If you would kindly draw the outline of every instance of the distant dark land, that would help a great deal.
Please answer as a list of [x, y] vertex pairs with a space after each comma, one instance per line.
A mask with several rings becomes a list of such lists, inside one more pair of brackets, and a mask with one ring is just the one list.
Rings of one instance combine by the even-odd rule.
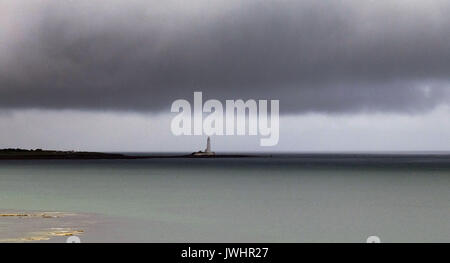
[[37, 159], [118, 159], [127, 158], [127, 156], [120, 154], [114, 154], [94, 152], [86, 152], [66, 151], [46, 150], [38, 149], [34, 150], [18, 149], [0, 149], [0, 161], [5, 159], [10, 160]]
[[78, 160], [101, 159], [139, 159], [162, 158], [228, 158], [251, 157], [255, 157], [257, 156], [246, 155], [226, 154], [222, 155], [208, 156], [196, 156], [191, 154], [185, 155], [147, 155], [143, 156], [114, 153], [88, 152], [78, 151], [67, 151], [47, 150], [37, 149], [33, 150], [21, 149], [0, 149], [0, 160], [27, 160], [50, 159], [73, 159]]
[[[13, 160], [109, 160], [168, 159], [229, 159], [230, 163], [238, 160], [232, 160], [242, 158], [247, 161], [237, 163], [242, 166], [248, 165], [248, 163], [257, 162], [262, 166], [269, 166], [273, 165], [286, 168], [293, 166], [297, 167], [322, 168], [326, 167], [332, 169], [339, 167], [350, 167], [354, 168], [361, 167], [378, 169], [387, 168], [410, 169], [419, 169], [446, 170], [450, 169], [450, 152], [408, 152], [386, 153], [247, 153], [243, 154], [239, 153], [228, 153], [202, 156], [195, 155], [195, 153], [188, 154], [182, 153], [109, 153], [77, 151], [67, 151], [47, 150], [37, 149], [33, 150], [19, 149], [0, 149], [0, 161]], [[215, 162], [207, 163], [210, 165], [219, 165]], [[201, 161], [201, 165], [207, 165], [207, 164]]]

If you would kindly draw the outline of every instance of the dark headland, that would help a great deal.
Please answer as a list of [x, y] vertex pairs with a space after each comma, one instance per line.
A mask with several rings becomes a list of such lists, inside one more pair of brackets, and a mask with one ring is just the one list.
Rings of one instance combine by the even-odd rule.
[[79, 160], [102, 159], [139, 159], [162, 158], [230, 158], [251, 157], [255, 157], [250, 155], [245, 155], [227, 154], [221, 155], [219, 154], [211, 156], [199, 156], [194, 154], [182, 155], [133, 155], [114, 153], [91, 152], [77, 151], [67, 151], [47, 150], [37, 149], [33, 150], [21, 149], [0, 149], [0, 160], [28, 160], [51, 159], [70, 159]]

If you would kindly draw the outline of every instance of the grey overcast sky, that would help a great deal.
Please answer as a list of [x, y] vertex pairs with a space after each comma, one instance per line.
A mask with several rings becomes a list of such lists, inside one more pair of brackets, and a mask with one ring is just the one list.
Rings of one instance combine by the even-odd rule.
[[205, 99], [279, 99], [281, 115], [280, 144], [272, 148], [261, 148], [256, 137], [222, 137], [213, 139], [217, 151], [351, 151], [450, 150], [450, 1], [446, 0], [327, 0], [288, 1], [284, 0], [194, 0], [190, 1], [96, 0], [59, 1], [53, 0], [0, 0], [0, 147], [44, 148], [115, 151], [190, 151], [203, 147], [203, 137], [175, 137], [170, 132], [170, 105], [176, 99], [192, 99], [193, 91], [203, 91]]

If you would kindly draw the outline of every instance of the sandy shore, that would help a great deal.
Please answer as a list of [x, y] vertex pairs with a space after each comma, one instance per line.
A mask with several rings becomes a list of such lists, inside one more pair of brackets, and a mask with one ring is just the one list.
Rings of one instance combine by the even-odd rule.
[[40, 242], [44, 241], [57, 242], [63, 241], [70, 236], [82, 236], [98, 222], [94, 215], [59, 212], [31, 211], [0, 210], [0, 242]]

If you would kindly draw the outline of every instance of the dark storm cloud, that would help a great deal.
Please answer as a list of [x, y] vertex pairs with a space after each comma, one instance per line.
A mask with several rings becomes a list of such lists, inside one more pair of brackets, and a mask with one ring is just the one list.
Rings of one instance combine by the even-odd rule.
[[280, 99], [282, 112], [319, 111], [324, 112], [381, 111], [422, 111], [450, 101], [450, 15], [450, 3], [445, 1], [229, 1], [67, 1], [4, 1], [2, 25], [0, 29], [0, 108], [101, 109], [145, 111], [168, 110], [172, 101], [179, 98], [192, 98], [192, 91], [203, 91], [206, 98], [229, 98]]

